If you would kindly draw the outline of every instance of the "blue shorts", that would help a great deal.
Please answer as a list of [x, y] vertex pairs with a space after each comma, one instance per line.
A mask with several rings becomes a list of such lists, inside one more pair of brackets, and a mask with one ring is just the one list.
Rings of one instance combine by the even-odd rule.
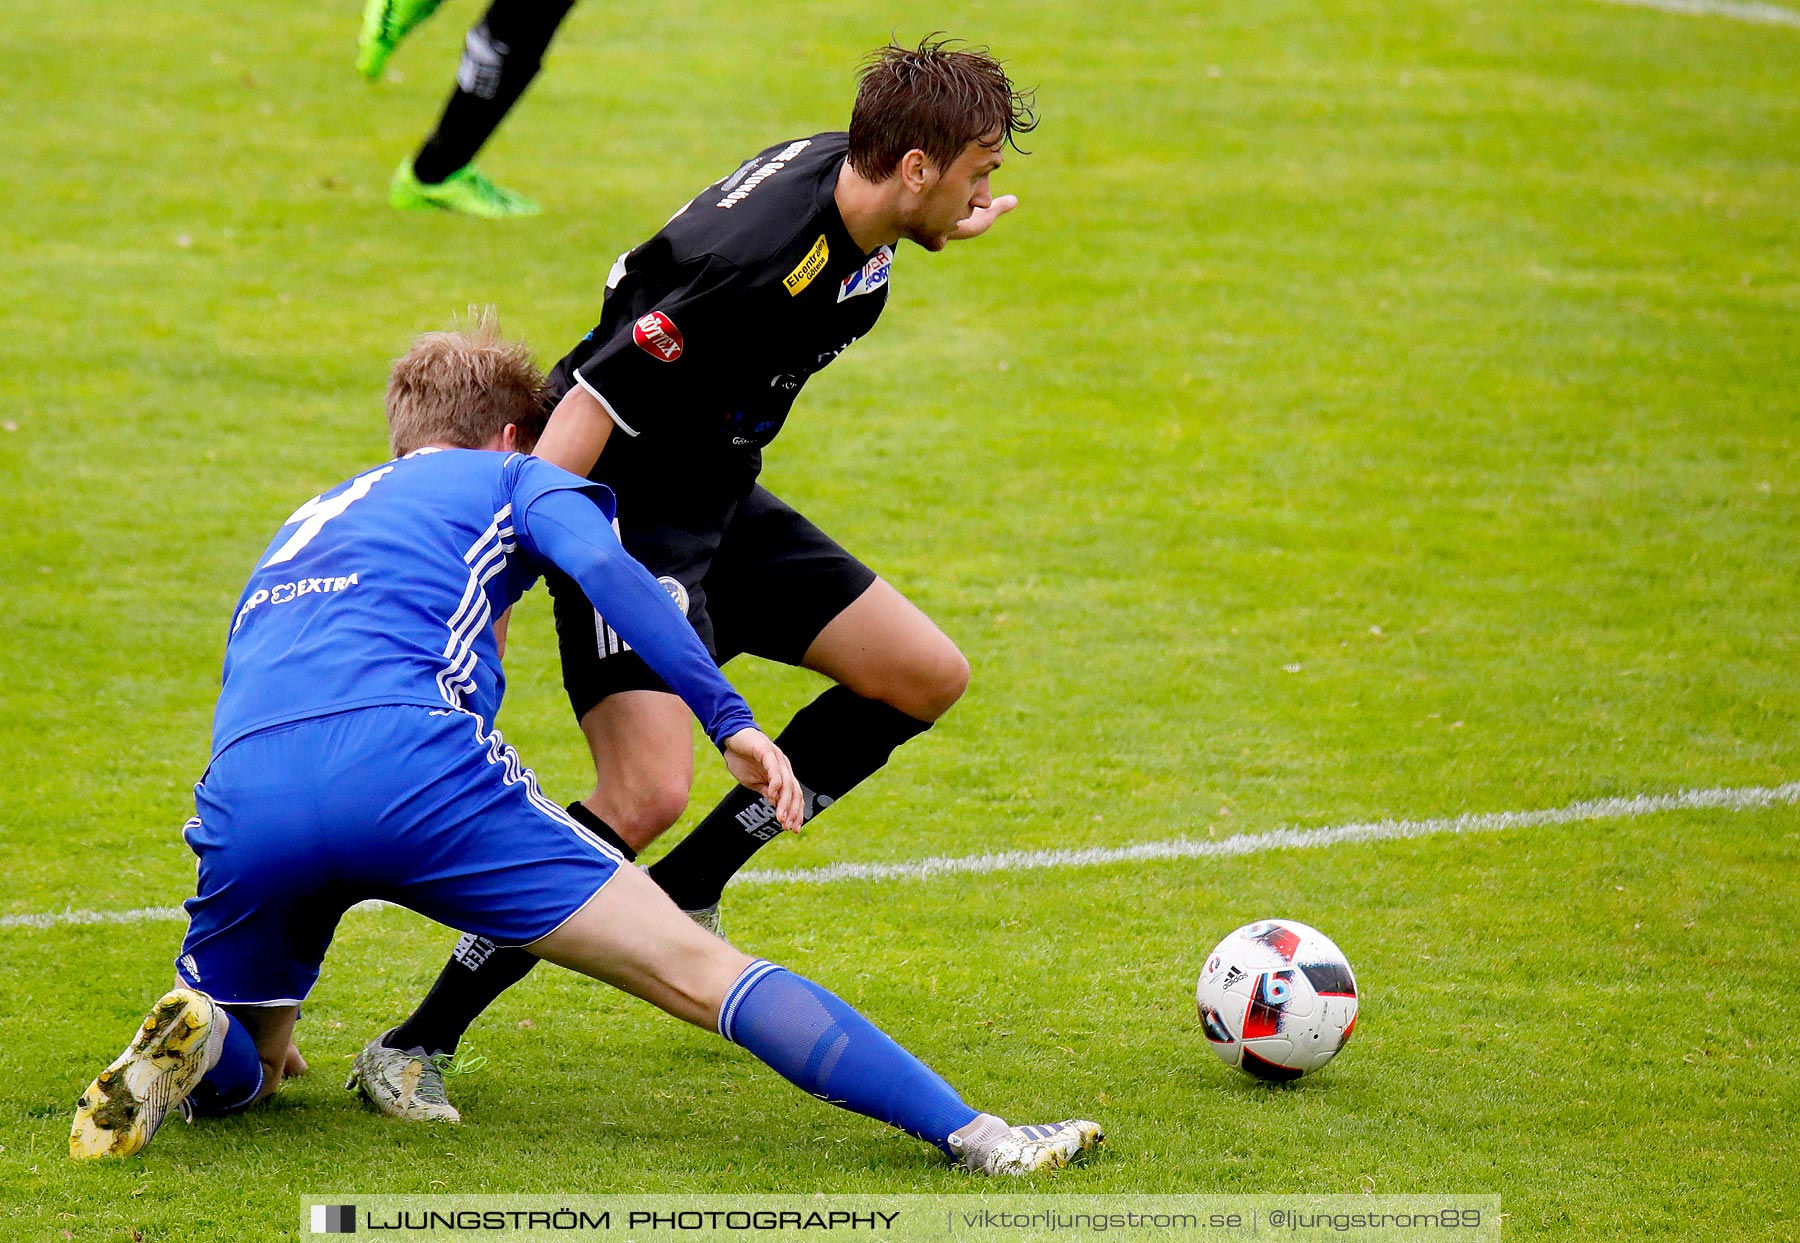
[[525, 945], [557, 929], [587, 903], [625, 863], [621, 856], [544, 797], [512, 748], [471, 714], [413, 706], [364, 708], [275, 727], [240, 739], [215, 758], [196, 790], [196, 815], [183, 834], [200, 861], [197, 895], [185, 904], [191, 923], [176, 965], [181, 979], [225, 1004], [296, 1004], [307, 996], [343, 911], [361, 900], [377, 899], [403, 905], [441, 923], [507, 945]]

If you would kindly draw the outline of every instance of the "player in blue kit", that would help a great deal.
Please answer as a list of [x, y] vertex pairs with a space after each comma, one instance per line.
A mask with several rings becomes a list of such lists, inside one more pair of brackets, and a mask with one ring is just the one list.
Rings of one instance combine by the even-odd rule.
[[699, 718], [736, 778], [769, 799], [788, 828], [802, 823], [802, 793], [785, 756], [765, 736], [662, 587], [617, 543], [609, 490], [524, 454], [545, 422], [544, 381], [521, 347], [500, 340], [486, 318], [469, 331], [425, 335], [396, 366], [387, 391], [394, 458], [303, 504], [281, 527], [251, 576], [231, 620], [211, 755], [184, 836], [200, 862], [174, 989], [159, 1000], [126, 1050], [86, 1088], [77, 1107], [69, 1147], [77, 1159], [139, 1152], [174, 1107], [191, 1117], [241, 1111], [275, 1091], [291, 1061], [293, 1024], [343, 912], [358, 901], [378, 898], [605, 981], [744, 1047], [803, 1090], [927, 1140], [970, 1169], [994, 1175], [1059, 1166], [1102, 1142], [1098, 1126], [1082, 1120], [1019, 1128], [968, 1107], [947, 1083], [829, 991], [762, 959], [753, 959], [696, 925], [649, 878], [548, 799], [492, 724], [505, 688], [492, 621], [552, 566], [567, 574]]

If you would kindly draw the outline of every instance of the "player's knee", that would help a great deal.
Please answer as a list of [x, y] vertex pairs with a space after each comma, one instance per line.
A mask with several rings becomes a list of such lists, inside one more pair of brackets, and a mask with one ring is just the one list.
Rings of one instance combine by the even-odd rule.
[[628, 790], [620, 791], [616, 800], [608, 800], [608, 806], [601, 814], [617, 833], [635, 848], [640, 849], [677, 822], [685, 811], [689, 800], [689, 787], [683, 776], [656, 776], [636, 783]]
[[966, 657], [953, 645], [949, 645], [947, 654], [939, 670], [936, 690], [938, 707], [933, 719], [948, 711], [966, 692], [971, 676], [971, 667]]
[[923, 655], [912, 667], [892, 698], [882, 697], [892, 706], [922, 721], [935, 721], [949, 710], [966, 691], [970, 677], [970, 667], [966, 658], [955, 645], [946, 640]]

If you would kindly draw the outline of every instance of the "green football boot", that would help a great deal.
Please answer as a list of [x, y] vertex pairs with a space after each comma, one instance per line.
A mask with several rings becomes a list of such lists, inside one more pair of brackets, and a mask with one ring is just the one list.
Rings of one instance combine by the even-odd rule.
[[493, 183], [471, 165], [466, 165], [436, 184], [421, 183], [414, 174], [412, 161], [409, 157], [401, 163], [390, 182], [390, 204], [400, 210], [444, 210], [488, 218], [522, 217], [539, 215], [542, 209], [536, 202]]
[[372, 80], [379, 78], [393, 51], [407, 34], [436, 11], [443, 0], [366, 0], [358, 42], [357, 69], [366, 78]]

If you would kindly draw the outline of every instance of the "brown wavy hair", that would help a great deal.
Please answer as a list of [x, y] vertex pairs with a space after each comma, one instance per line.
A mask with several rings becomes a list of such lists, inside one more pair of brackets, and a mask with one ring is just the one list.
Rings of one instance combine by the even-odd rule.
[[848, 163], [859, 175], [879, 183], [892, 175], [907, 151], [918, 148], [939, 171], [947, 169], [970, 142], [998, 138], [1018, 151], [1017, 135], [1030, 132], [1038, 125], [1033, 91], [1016, 87], [987, 48], [945, 38], [935, 31], [913, 49], [891, 43], [870, 53], [861, 66], [849, 130]]

